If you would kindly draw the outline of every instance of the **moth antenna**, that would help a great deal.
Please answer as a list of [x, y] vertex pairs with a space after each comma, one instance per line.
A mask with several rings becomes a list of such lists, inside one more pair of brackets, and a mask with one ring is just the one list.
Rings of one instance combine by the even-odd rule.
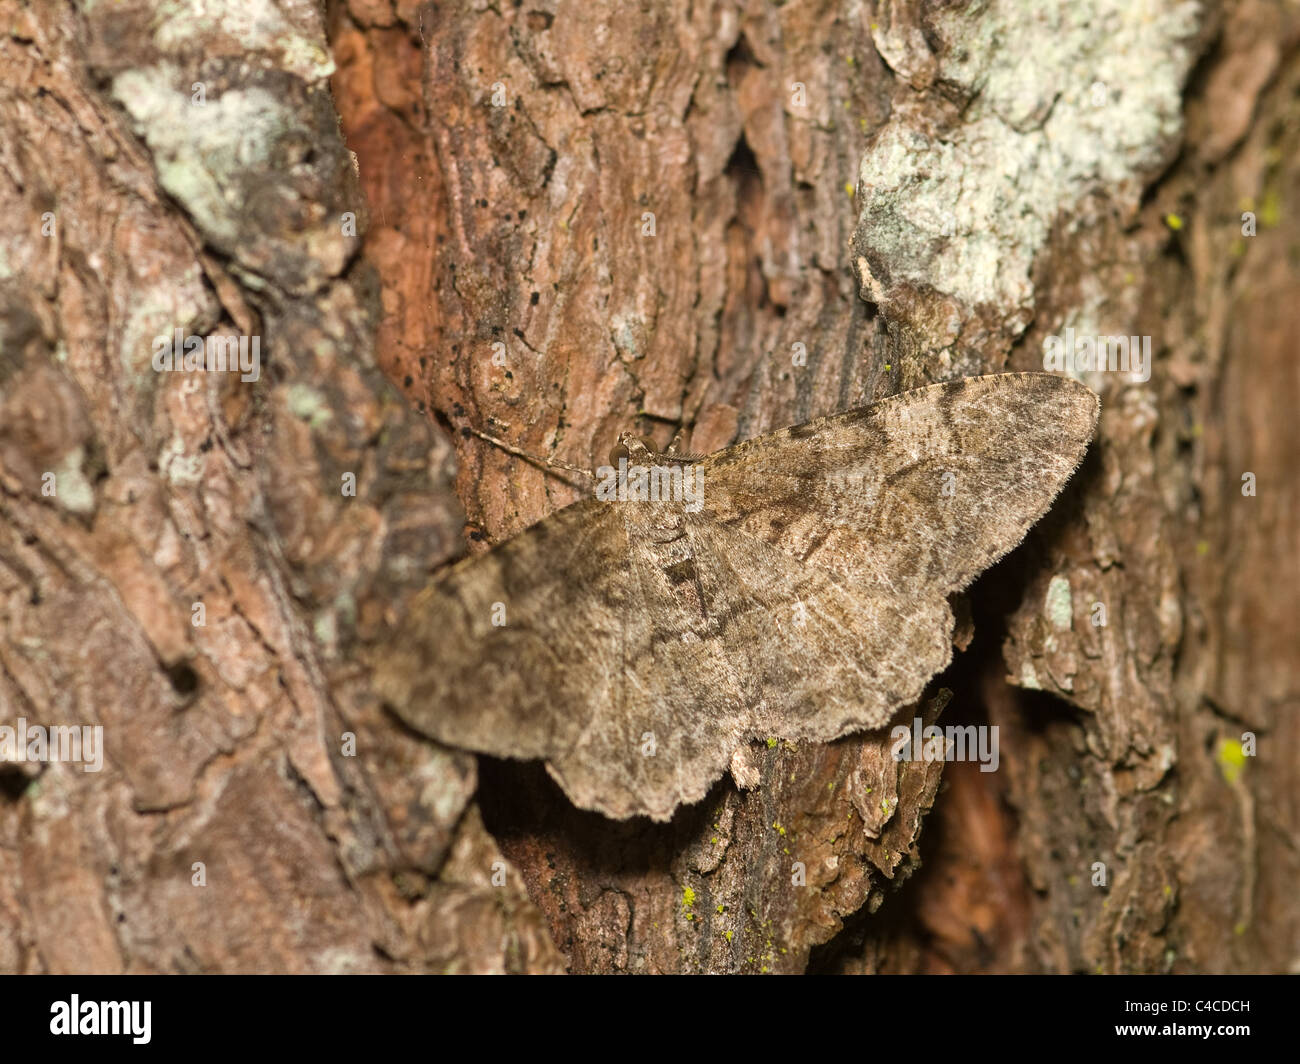
[[559, 470], [581, 477], [585, 482], [594, 484], [595, 478], [591, 471], [560, 460], [531, 454], [472, 426], [466, 426], [464, 430], [496, 446], [506, 452], [536, 465], [544, 467], [549, 471]]
[[652, 457], [666, 459], [675, 462], [685, 464], [702, 461], [708, 455], [690, 452], [680, 452], [676, 450], [671, 445], [665, 452], [652, 452]]

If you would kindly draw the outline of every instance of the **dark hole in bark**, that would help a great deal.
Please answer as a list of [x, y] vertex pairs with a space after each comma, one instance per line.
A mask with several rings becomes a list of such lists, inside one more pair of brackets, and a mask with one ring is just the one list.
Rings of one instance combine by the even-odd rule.
[[177, 693], [186, 696], [193, 694], [199, 686], [199, 678], [197, 673], [188, 663], [179, 663], [168, 667], [165, 671], [167, 677], [173, 688]]

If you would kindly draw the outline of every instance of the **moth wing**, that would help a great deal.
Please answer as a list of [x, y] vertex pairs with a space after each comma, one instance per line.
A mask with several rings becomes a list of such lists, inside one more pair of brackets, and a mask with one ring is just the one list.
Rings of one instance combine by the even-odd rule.
[[953, 619], [947, 598], [1021, 541], [1078, 466], [1096, 425], [1097, 396], [1072, 380], [1045, 374], [1011, 374], [967, 379], [909, 392], [867, 407], [747, 441], [703, 462], [703, 510], [691, 524], [712, 611], [730, 619], [726, 642], [736, 656], [746, 696], [757, 709], [753, 725], [780, 737], [826, 740], [857, 729], [883, 726], [896, 709], [917, 699], [931, 677], [950, 662]]
[[635, 592], [624, 617], [624, 660], [610, 697], [587, 709], [587, 724], [573, 745], [549, 758], [548, 769], [576, 805], [620, 818], [640, 814], [666, 821], [678, 805], [698, 801], [726, 770], [736, 749], [753, 740], [766, 737], [827, 741], [851, 731], [884, 725], [895, 708], [918, 697], [932, 674], [949, 662], [951, 616], [945, 599], [907, 605], [863, 596], [825, 569], [801, 563], [760, 539], [720, 528], [715, 522], [682, 512], [675, 550], [645, 545], [655, 521], [637, 521], [652, 508], [623, 505], [633, 527], [630, 578]]
[[1017, 373], [968, 378], [907, 392], [869, 406], [756, 438], [712, 455], [703, 464], [704, 512], [727, 530], [763, 540], [800, 561], [831, 570], [872, 595], [942, 597], [960, 589], [1019, 542], [1050, 505], [1081, 460], [1095, 428], [1100, 402], [1090, 390], [1071, 379], [1044, 373]]
[[592, 500], [570, 506], [485, 555], [461, 564], [417, 596], [397, 639], [380, 649], [374, 677], [379, 693], [416, 729], [448, 744], [514, 758], [541, 758], [575, 804], [621, 818], [642, 813], [665, 821], [679, 804], [701, 798], [742, 743], [765, 734], [820, 740], [885, 723], [895, 708], [913, 700], [951, 656], [949, 595], [1014, 546], [1050, 504], [1082, 457], [1097, 417], [1097, 397], [1070, 380], [1042, 374], [1010, 374], [939, 385], [740, 444], [701, 461], [704, 509], [681, 514], [680, 544], [670, 556], [645, 546], [646, 511]]
[[743, 741], [766, 737], [825, 742], [851, 732], [885, 725], [896, 709], [917, 700], [931, 676], [950, 662], [952, 615], [944, 597], [921, 600], [866, 594], [822, 568], [800, 562], [769, 543], [743, 533], [726, 532], [709, 522], [692, 522], [692, 537], [708, 612], [719, 620], [720, 644], [726, 646], [739, 679], [746, 710], [742, 732], [732, 736], [730, 750]]
[[618, 697], [618, 678], [625, 665], [624, 624], [633, 588], [625, 526], [610, 505], [588, 499], [558, 511], [485, 554], [459, 563], [415, 596], [388, 643], [371, 651], [375, 690], [407, 724], [442, 743], [504, 757], [545, 758], [573, 747], [601, 702]]
[[[591, 708], [587, 724], [572, 745], [549, 759], [547, 769], [574, 803], [619, 819], [641, 814], [665, 822], [679, 805], [698, 801], [727, 769], [733, 750], [750, 736], [752, 712], [744, 698], [731, 647], [713, 614], [701, 607], [701, 578], [689, 536], [668, 534], [672, 545], [649, 545], [651, 521], [639, 520], [655, 510], [655, 504], [612, 504], [633, 530], [629, 577], [631, 582], [622, 632], [622, 659], [606, 696]], [[682, 531], [682, 516], [676, 506], [661, 506], [657, 512], [675, 517], [678, 534]]]

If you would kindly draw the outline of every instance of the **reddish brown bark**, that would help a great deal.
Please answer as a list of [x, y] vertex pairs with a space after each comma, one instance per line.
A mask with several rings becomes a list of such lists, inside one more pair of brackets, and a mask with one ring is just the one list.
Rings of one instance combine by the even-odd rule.
[[[1297, 731], [1297, 369], [1288, 343], [1296, 315], [1298, 25], [1289, 7], [1250, 0], [1209, 9], [1195, 24], [1179, 134], [1134, 191], [1101, 185], [1058, 217], [1033, 260], [1031, 314], [880, 276], [877, 306], [861, 299], [858, 162], [893, 121], [963, 137], [963, 90], [935, 76], [953, 47], [940, 6], [895, 4], [873, 14], [833, 5], [502, 5], [476, 10], [355, 0], [319, 16], [285, 5], [263, 37], [199, 21], [159, 28], [150, 4], [5, 6], [0, 71], [0, 722], [103, 724], [107, 757], [101, 774], [60, 763], [0, 769], [0, 971], [1288, 971], [1297, 965], [1300, 735]], [[461, 549], [482, 550], [573, 498], [565, 483], [453, 429], [480, 426], [531, 452], [591, 465], [628, 426], [665, 441], [685, 421], [698, 451], [958, 373], [1041, 368], [1042, 342], [1082, 307], [1157, 343], [1147, 385], [1108, 393], [1093, 457], [1030, 542], [972, 589], [969, 648], [935, 685], [953, 692], [942, 719], [1001, 727], [1001, 769], [892, 763], [881, 736], [753, 751], [761, 785], [744, 793], [726, 783], [666, 827], [575, 812], [541, 770], [432, 747], [379, 711], [354, 649], [384, 636], [394, 606]], [[258, 383], [151, 371], [150, 338], [173, 329], [262, 337], [266, 371]], [[957, 354], [934, 353], [954, 313], [967, 327]], [[1067, 625], [1053, 618], [1062, 580], [1070, 588]], [[1233, 759], [1244, 732], [1257, 736], [1258, 756]], [[194, 83], [206, 85], [207, 110], [190, 110]]]

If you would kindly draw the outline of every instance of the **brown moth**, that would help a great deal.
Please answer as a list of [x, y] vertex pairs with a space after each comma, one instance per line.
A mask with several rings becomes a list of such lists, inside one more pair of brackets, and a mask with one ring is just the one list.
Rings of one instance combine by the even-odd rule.
[[[822, 742], [885, 724], [951, 661], [953, 618], [947, 599], [1022, 540], [1078, 466], [1097, 423], [1099, 398], [1072, 379], [1041, 373], [1009, 373], [938, 384], [747, 441], [702, 458], [655, 453], [628, 436], [620, 438], [632, 460], [616, 489], [568, 506], [484, 555], [456, 564], [417, 597], [373, 662], [376, 692], [412, 727], [442, 743], [503, 757], [541, 760], [574, 804], [619, 819], [640, 815], [667, 821], [679, 805], [700, 800], [748, 742], [769, 737]], [[634, 469], [660, 468], [658, 500], [639, 500], [647, 480]], [[674, 493], [673, 469], [695, 481], [698, 491]]]

